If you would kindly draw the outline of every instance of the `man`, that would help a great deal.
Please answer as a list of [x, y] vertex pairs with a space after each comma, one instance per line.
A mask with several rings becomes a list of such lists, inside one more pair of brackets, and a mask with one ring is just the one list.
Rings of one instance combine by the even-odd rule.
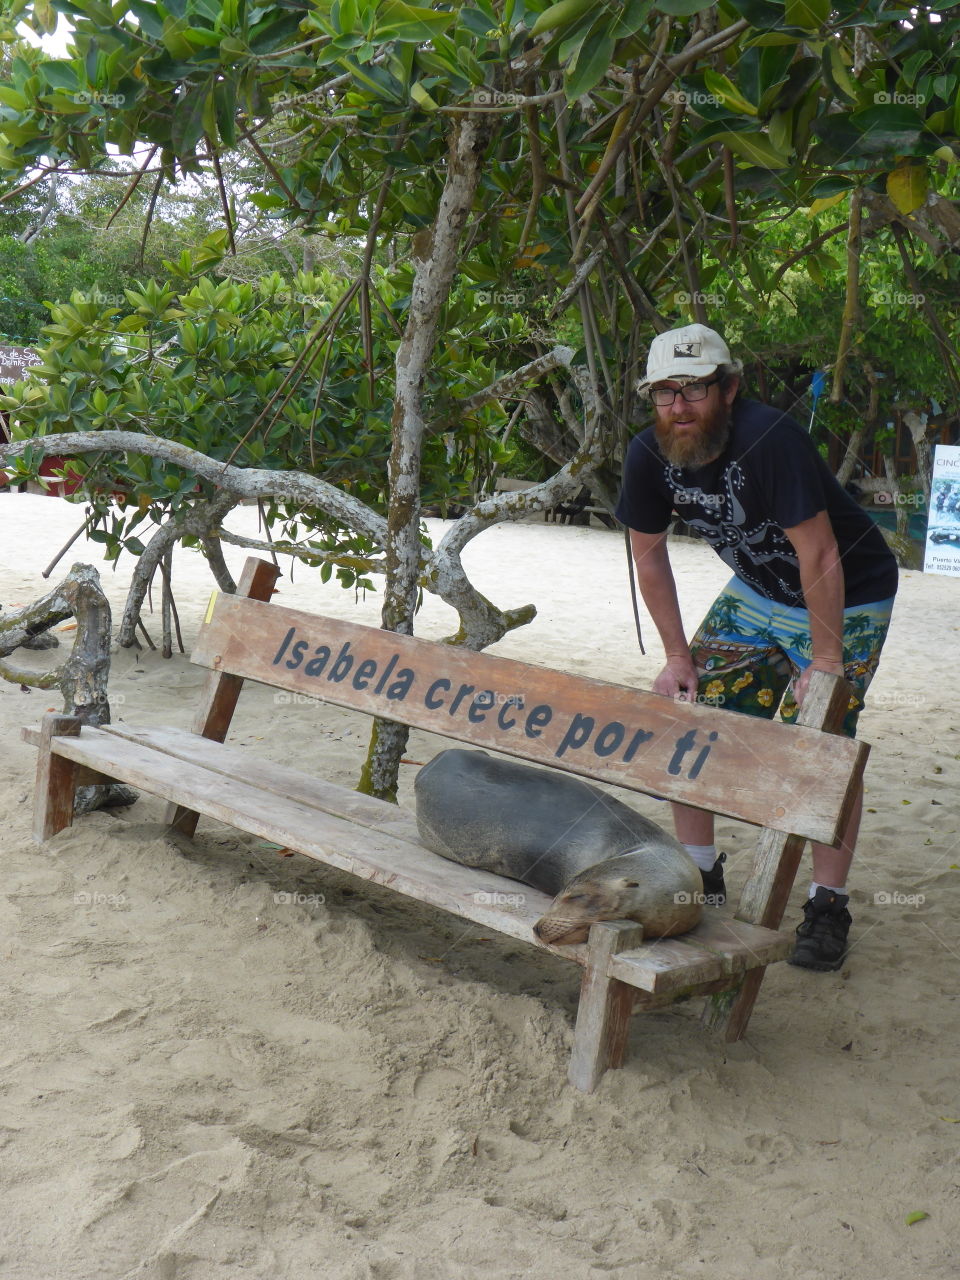
[[[836, 481], [807, 434], [791, 417], [766, 405], [738, 397], [742, 363], [734, 360], [719, 333], [696, 323], [658, 335], [650, 347], [644, 389], [653, 403], [656, 423], [630, 442], [617, 515], [630, 529], [638, 586], [663, 642], [667, 663], [653, 684], [654, 693], [687, 700], [697, 698], [749, 714], [772, 718], [779, 704], [784, 721], [795, 720], [813, 669], [844, 675], [854, 689], [843, 731], [852, 737], [865, 692], [876, 669], [897, 586], [897, 565], [877, 526]], [[861, 815], [862, 788], [838, 848], [813, 844], [813, 880], [791, 963], [815, 970], [837, 970], [845, 957], [851, 920], [845, 888]], [[735, 574], [687, 645], [667, 548], [667, 527], [674, 510], [705, 538]], [[705, 893], [724, 902], [723, 856], [716, 853], [712, 813], [674, 804], [676, 833], [702, 871]]]

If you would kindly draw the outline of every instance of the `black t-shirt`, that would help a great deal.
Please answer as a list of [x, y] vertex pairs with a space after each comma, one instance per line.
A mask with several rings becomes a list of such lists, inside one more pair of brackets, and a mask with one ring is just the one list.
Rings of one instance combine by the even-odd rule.
[[697, 531], [742, 581], [763, 597], [794, 607], [805, 607], [796, 552], [783, 531], [827, 510], [838, 545], [845, 577], [845, 608], [891, 598], [897, 589], [897, 564], [878, 527], [836, 480], [805, 430], [785, 413], [755, 401], [740, 400], [733, 407], [730, 440], [722, 456], [702, 469], [674, 468], [662, 458], [652, 426], [630, 441], [616, 517], [630, 528], [650, 534], [666, 531], [673, 511]]

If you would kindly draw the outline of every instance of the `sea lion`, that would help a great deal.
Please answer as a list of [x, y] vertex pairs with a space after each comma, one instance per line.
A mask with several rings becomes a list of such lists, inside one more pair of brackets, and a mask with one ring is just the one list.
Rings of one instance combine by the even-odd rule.
[[543, 942], [570, 944], [585, 941], [592, 922], [628, 918], [642, 923], [646, 937], [667, 937], [693, 929], [702, 915], [702, 875], [682, 845], [659, 826], [610, 795], [568, 774], [523, 765], [475, 751], [452, 749], [441, 752], [420, 770], [415, 780], [416, 814], [420, 837], [427, 848], [450, 860], [524, 882], [556, 897], [550, 909], [533, 928]]

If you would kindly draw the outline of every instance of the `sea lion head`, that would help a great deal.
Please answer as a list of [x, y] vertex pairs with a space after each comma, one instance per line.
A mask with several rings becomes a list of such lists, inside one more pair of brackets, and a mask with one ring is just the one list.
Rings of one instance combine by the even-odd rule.
[[650, 862], [643, 851], [629, 852], [597, 864], [578, 875], [557, 895], [546, 914], [534, 926], [534, 934], [543, 942], [553, 945], [573, 945], [587, 941], [591, 924], [607, 920], [631, 920], [643, 924], [645, 938], [667, 937], [686, 932], [698, 923], [702, 914], [702, 883], [697, 872], [696, 884], [678, 883], [675, 869], [669, 878], [651, 874]]

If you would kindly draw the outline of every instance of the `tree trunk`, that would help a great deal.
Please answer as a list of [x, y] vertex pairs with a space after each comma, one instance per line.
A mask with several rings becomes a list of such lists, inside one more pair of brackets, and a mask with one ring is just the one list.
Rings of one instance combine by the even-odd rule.
[[933, 460], [928, 432], [929, 422], [925, 416], [909, 410], [904, 416], [904, 421], [911, 434], [917, 459], [917, 472], [925, 496], [926, 504], [929, 508], [931, 493]]
[[843, 458], [836, 474], [837, 481], [844, 486], [851, 480], [854, 468], [858, 461], [865, 434], [865, 426], [858, 426], [850, 435]]
[[840, 404], [844, 398], [846, 364], [853, 344], [853, 336], [860, 315], [859, 299], [861, 242], [861, 219], [863, 196], [861, 188], [855, 188], [850, 197], [850, 212], [846, 250], [847, 260], [846, 292], [841, 324], [841, 331], [835, 363], [830, 397], [831, 403]]
[[[484, 116], [477, 114], [455, 121], [452, 127], [445, 184], [431, 232], [415, 239], [418, 254], [407, 323], [397, 354], [392, 447], [388, 466], [389, 502], [386, 545], [386, 578], [382, 616], [383, 628], [411, 635], [419, 590], [421, 543], [419, 530], [422, 441], [425, 427], [422, 399], [425, 378], [434, 349], [441, 310], [447, 300], [457, 266], [460, 236], [472, 206], [490, 126]], [[361, 790], [395, 800], [400, 758], [408, 736], [405, 726], [375, 723]]]
[[884, 452], [883, 458], [884, 464], [896, 517], [896, 532], [899, 538], [909, 538], [909, 514], [906, 506], [901, 500], [901, 491], [899, 479], [897, 475], [893, 455]]
[[[97, 726], [111, 722], [108, 692], [111, 634], [111, 611], [94, 567], [77, 563], [65, 579], [42, 599], [4, 616], [0, 621], [0, 658], [4, 658], [31, 637], [41, 634], [71, 616], [76, 620], [76, 631], [70, 655], [58, 669], [42, 673], [19, 671], [0, 661], [0, 677], [27, 687], [46, 689], [59, 688], [63, 698], [63, 713], [77, 717], [85, 724]], [[77, 791], [75, 812], [80, 813], [107, 806], [128, 805], [136, 801], [137, 793], [123, 784], [82, 785]]]

